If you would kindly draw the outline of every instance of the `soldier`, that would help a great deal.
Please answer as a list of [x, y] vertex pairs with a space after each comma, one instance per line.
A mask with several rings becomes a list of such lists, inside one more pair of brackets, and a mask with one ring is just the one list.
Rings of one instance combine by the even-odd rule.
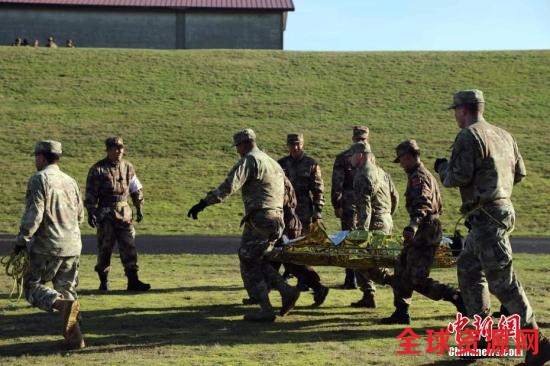
[[[369, 143], [359, 142], [352, 145], [351, 165], [356, 169], [353, 185], [355, 193], [358, 219], [357, 228], [362, 230], [381, 231], [387, 235], [391, 234], [393, 227], [392, 215], [396, 212], [399, 200], [397, 191], [390, 176], [381, 168], [375, 164], [375, 157], [370, 148]], [[387, 268], [372, 268], [368, 270], [356, 271], [357, 282], [363, 294], [362, 299], [351, 304], [352, 307], [376, 308], [374, 296], [376, 289], [373, 280], [383, 285], [392, 284], [393, 276]]]
[[124, 151], [124, 145], [122, 137], [110, 137], [105, 140], [107, 156], [93, 165], [90, 169], [87, 177], [85, 205], [88, 212], [88, 223], [93, 228], [97, 228], [98, 254], [95, 270], [98, 274], [100, 282], [99, 291], [109, 291], [108, 275], [111, 268], [111, 258], [114, 245], [118, 243], [121, 261], [128, 279], [127, 291], [146, 291], [150, 289], [150, 285], [139, 280], [138, 275], [137, 253], [135, 245], [135, 229], [133, 223], [132, 210], [127, 201], [130, 196], [136, 209], [136, 220], [139, 224], [143, 219], [142, 207], [144, 202], [142, 186], [135, 173], [133, 165], [129, 162], [123, 159]]
[[[483, 115], [485, 104], [483, 94], [479, 89], [461, 90], [454, 94], [452, 104], [449, 108], [454, 110], [455, 119], [460, 130], [456, 137], [450, 159], [437, 159], [434, 168], [439, 174], [443, 185], [447, 187], [459, 187], [462, 200], [461, 213], [466, 216], [470, 229], [465, 242], [464, 249], [458, 259], [457, 266], [458, 282], [463, 295], [468, 315], [478, 314], [483, 317], [489, 315], [490, 302], [489, 291], [495, 295], [510, 313], [521, 315], [521, 328], [538, 329], [530, 303], [513, 269], [512, 249], [508, 238], [515, 222], [515, 213], [511, 198], [513, 186], [523, 180], [526, 175], [524, 163], [515, 140], [508, 132], [485, 121]], [[539, 332], [538, 354], [533, 355], [532, 351], [527, 351], [526, 364], [541, 365], [550, 360], [550, 341]]]
[[454, 304], [459, 312], [464, 312], [464, 306], [460, 292], [452, 287], [440, 283], [430, 278], [429, 276], [435, 253], [440, 243], [442, 236], [442, 228], [439, 218], [442, 208], [440, 193], [437, 183], [431, 173], [424, 166], [420, 159], [420, 150], [415, 140], [406, 140], [399, 144], [396, 149], [397, 156], [393, 163], [399, 163], [409, 177], [405, 194], [406, 200], [406, 207], [410, 217], [410, 221], [403, 231], [404, 246], [394, 272], [395, 279], [393, 284], [395, 312], [389, 317], [381, 319], [383, 324], [410, 324], [409, 307], [414, 290], [431, 299], [448, 301]]
[[197, 215], [208, 206], [222, 202], [227, 197], [242, 188], [242, 195], [245, 211], [245, 215], [241, 222], [244, 227], [239, 250], [239, 257], [242, 277], [244, 285], [250, 297], [259, 300], [261, 311], [246, 314], [243, 320], [254, 321], [267, 321], [271, 322], [275, 320], [275, 313], [268, 297], [269, 287], [277, 288], [282, 298], [281, 316], [286, 315], [294, 306], [301, 292], [295, 287], [288, 285], [277, 271], [272, 266], [267, 255], [281, 236], [284, 228], [283, 215], [284, 187], [284, 173], [279, 165], [265, 153], [256, 146], [256, 135], [252, 129], [244, 129], [233, 136], [234, 143], [241, 158], [233, 167], [228, 174], [224, 182], [217, 188], [209, 193], [188, 211], [188, 216], [197, 219]]
[[[353, 188], [353, 181], [355, 172], [355, 168], [350, 164], [350, 158], [352, 154], [350, 148], [336, 156], [336, 158], [333, 166], [332, 181], [331, 200], [336, 217], [340, 219], [341, 223], [341, 230], [353, 230], [356, 224], [357, 218], [355, 203], [355, 196]], [[369, 128], [365, 126], [355, 126], [353, 129], [352, 139], [353, 143], [362, 142], [368, 142], [369, 132]], [[346, 274], [343, 289], [354, 289], [357, 287], [355, 273], [352, 269], [346, 269]]]
[[[61, 143], [53, 140], [43, 140], [36, 143], [34, 151], [36, 172], [28, 181], [25, 211], [22, 218], [19, 233], [14, 244], [13, 252], [18, 253], [28, 247], [30, 263], [24, 277], [24, 289], [25, 297], [31, 305], [48, 312], [59, 311], [62, 316], [65, 346], [70, 349], [78, 349], [86, 347], [78, 323], [78, 318], [80, 305], [77, 299], [76, 287], [78, 282], [79, 259], [82, 246], [79, 226], [83, 219], [83, 206], [80, 191], [75, 180], [60, 170], [58, 164], [62, 151]], [[45, 285], [50, 280], [53, 284], [53, 289]]]
[[58, 47], [54, 40], [53, 36], [50, 36], [48, 39], [47, 44], [46, 42], [46, 47], [51, 48], [58, 48]]
[[[287, 135], [287, 148], [289, 152], [288, 156], [282, 158], [278, 161], [291, 183], [297, 198], [297, 205], [295, 211], [300, 220], [302, 227], [301, 235], [308, 235], [311, 223], [321, 220], [324, 203], [324, 184], [322, 179], [320, 167], [316, 161], [304, 153], [304, 139], [302, 134], [293, 133]], [[314, 291], [314, 298], [318, 298], [320, 302], [316, 300], [314, 305], [320, 305], [324, 300], [328, 293], [328, 288], [324, 286], [320, 283], [320, 278], [311, 266], [303, 266], [299, 268], [294, 267], [298, 272], [298, 288], [305, 290], [312, 288]]]

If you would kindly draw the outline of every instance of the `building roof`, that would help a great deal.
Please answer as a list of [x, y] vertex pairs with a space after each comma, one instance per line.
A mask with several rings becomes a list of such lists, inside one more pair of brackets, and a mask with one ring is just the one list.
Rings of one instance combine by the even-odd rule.
[[180, 8], [203, 9], [224, 9], [228, 10], [232, 9], [249, 10], [267, 10], [294, 11], [294, 5], [292, 0], [0, 0], [0, 4], [48, 5], [77, 6], [130, 7], [145, 7]]

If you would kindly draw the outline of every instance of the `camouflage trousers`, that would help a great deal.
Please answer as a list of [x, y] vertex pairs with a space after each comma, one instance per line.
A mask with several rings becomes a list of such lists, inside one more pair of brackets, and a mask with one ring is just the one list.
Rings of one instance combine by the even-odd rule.
[[[52, 312], [52, 306], [56, 300], [62, 296], [65, 299], [77, 299], [76, 289], [78, 281], [79, 256], [62, 257], [38, 254], [31, 251], [29, 260], [30, 260], [29, 266], [24, 276], [24, 293], [27, 300], [31, 305], [45, 311]], [[47, 286], [46, 283], [51, 281], [53, 284], [53, 289]]]
[[458, 259], [457, 270], [459, 286], [469, 315], [477, 314], [484, 317], [490, 313], [490, 300], [489, 291], [495, 295], [511, 314], [520, 314], [523, 326], [534, 321], [533, 311], [523, 288], [517, 278], [512, 266], [512, 252], [508, 232], [515, 224], [515, 213], [512, 205], [497, 207], [486, 207], [487, 214], [479, 210], [468, 218], [472, 227], [465, 241], [465, 248]]
[[412, 241], [405, 246], [402, 251], [394, 272], [394, 284], [393, 288], [394, 296], [394, 304], [396, 307], [407, 306], [411, 303], [413, 290], [433, 300], [450, 300], [457, 290], [450, 286], [441, 283], [429, 277], [435, 254], [441, 239], [442, 228], [439, 219], [435, 219], [422, 223], [419, 227]]
[[[353, 190], [348, 190], [343, 192], [342, 203], [342, 217], [340, 218], [341, 226], [341, 230], [352, 230], [356, 227], [358, 218], [357, 217], [357, 210], [355, 204], [355, 194]], [[351, 284], [356, 282], [356, 275], [354, 269], [346, 269], [345, 271], [346, 275], [345, 284]]]
[[244, 286], [250, 297], [261, 300], [268, 299], [268, 293], [270, 288], [279, 288], [284, 281], [282, 277], [271, 264], [267, 254], [271, 252], [276, 242], [282, 234], [284, 227], [283, 216], [281, 211], [277, 210], [259, 210], [250, 214], [250, 215], [244, 223], [244, 228], [238, 253], [240, 262], [240, 271]]
[[[370, 268], [366, 270], [356, 270], [355, 272], [358, 286], [362, 292], [367, 292], [376, 293], [376, 288], [375, 283], [382, 285], [393, 285], [394, 275], [386, 268]], [[393, 221], [391, 215], [387, 215], [379, 220], [373, 220], [368, 230], [376, 230], [384, 232], [387, 235], [391, 234], [393, 227]]]
[[130, 271], [137, 271], [139, 268], [137, 262], [137, 251], [135, 245], [135, 230], [132, 223], [126, 223], [119, 220], [105, 219], [98, 223], [97, 230], [97, 236], [98, 250], [97, 263], [94, 270], [99, 273], [109, 270], [111, 265], [111, 257], [115, 243], [118, 243], [120, 258], [126, 273]]

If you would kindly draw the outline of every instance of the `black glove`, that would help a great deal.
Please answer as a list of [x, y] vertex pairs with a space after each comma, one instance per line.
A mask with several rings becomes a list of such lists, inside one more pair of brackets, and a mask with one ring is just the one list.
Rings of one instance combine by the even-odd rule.
[[136, 220], [139, 224], [143, 219], [143, 214], [141, 208], [138, 208], [136, 214]]
[[434, 168], [435, 172], [439, 173], [439, 168], [443, 163], [447, 163], [449, 161], [445, 158], [437, 158], [434, 163]]
[[202, 199], [188, 211], [187, 217], [191, 217], [195, 220], [199, 219], [198, 218], [197, 214], [203, 210], [207, 207], [207, 204], [205, 200]]
[[89, 212], [88, 215], [88, 224], [91, 226], [89, 227], [95, 228], [97, 225], [97, 218], [95, 214]]
[[415, 232], [413, 228], [409, 226], [408, 226], [403, 229], [403, 233], [402, 233], [405, 246], [406, 245], [414, 238]]
[[27, 247], [23, 245], [13, 244], [12, 249], [13, 253], [16, 255], [25, 250], [26, 248]]

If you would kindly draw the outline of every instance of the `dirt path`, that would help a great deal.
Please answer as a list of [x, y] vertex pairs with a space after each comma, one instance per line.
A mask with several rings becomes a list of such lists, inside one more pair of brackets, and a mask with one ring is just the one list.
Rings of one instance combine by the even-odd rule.
[[[146, 235], [138, 235], [136, 239], [136, 245], [139, 253], [162, 254], [178, 254], [182, 253], [197, 254], [236, 254], [240, 239], [240, 236], [209, 236], [205, 235], [187, 236], [168, 236]], [[512, 243], [513, 251], [517, 253], [537, 253], [550, 254], [550, 238], [512, 237]], [[95, 236], [89, 235], [83, 236], [83, 254], [96, 254], [96, 242]], [[0, 235], [0, 255], [6, 254], [10, 248], [10, 243], [14, 236]]]

